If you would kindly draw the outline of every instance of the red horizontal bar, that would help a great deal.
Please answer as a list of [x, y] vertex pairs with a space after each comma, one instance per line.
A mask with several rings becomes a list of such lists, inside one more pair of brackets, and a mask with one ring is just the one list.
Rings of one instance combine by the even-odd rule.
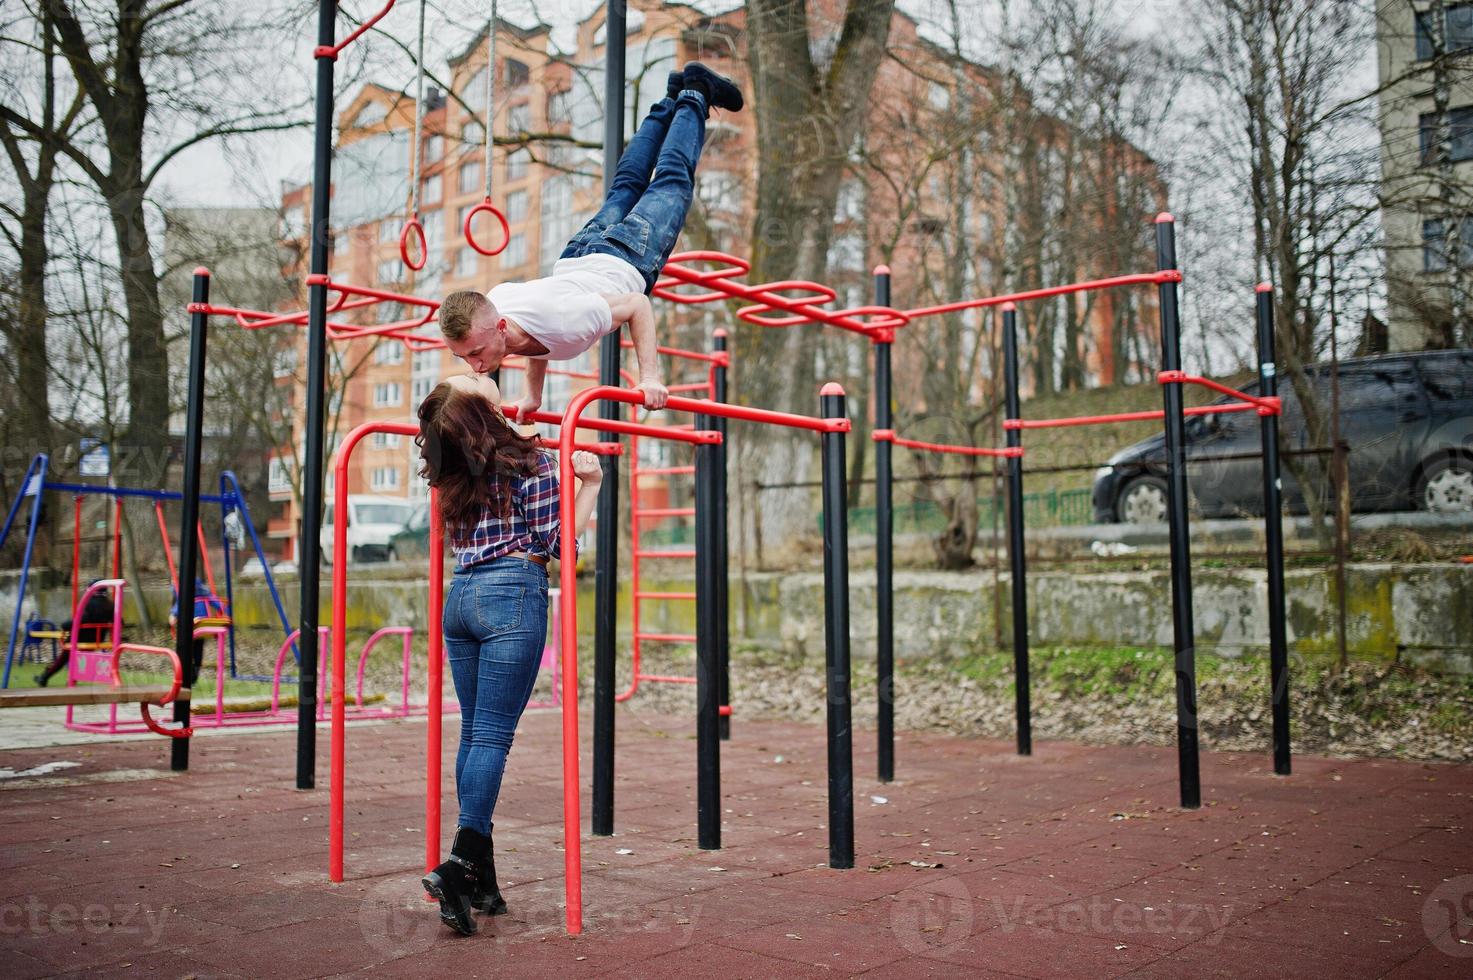
[[1256, 408], [1260, 415], [1281, 415], [1281, 400], [1277, 397], [1262, 397], [1250, 395], [1201, 376], [1191, 375], [1179, 371], [1163, 371], [1158, 374], [1158, 383], [1181, 383], [1196, 384], [1225, 395], [1236, 398]]
[[[847, 418], [824, 418], [794, 414], [720, 402], [705, 401], [673, 396], [667, 402], [667, 409], [701, 415], [728, 418], [825, 433], [847, 433], [853, 427]], [[604, 386], [579, 391], [566, 411], [578, 414], [593, 400], [609, 400], [635, 405], [644, 405], [644, 392]], [[680, 434], [668, 432], [669, 427], [635, 424], [636, 434], [678, 439]], [[712, 433], [717, 438], [701, 441], [720, 442], [719, 434]], [[588, 425], [590, 421], [584, 420], [579, 425]]]
[[[657, 353], [680, 359], [713, 363], [725, 363], [728, 357], [719, 352], [699, 352], [664, 346], [656, 346]], [[620, 344], [621, 348], [633, 349], [635, 345], [631, 340], [621, 338]]]
[[634, 634], [638, 639], [646, 641], [677, 643], [695, 643], [697, 638], [695, 634], [642, 633]]
[[1179, 270], [1164, 270], [1156, 272], [1126, 275], [996, 296], [960, 301], [933, 306], [916, 308], [903, 311], [904, 316], [915, 318], [959, 311], [972, 308], [980, 308], [1090, 291], [1102, 290], [1133, 285], [1158, 284], [1165, 282], [1182, 282], [1182, 276]]
[[668, 392], [673, 393], [704, 391], [709, 391], [711, 387], [710, 381], [705, 382], [695, 382], [672, 385], [668, 386]]
[[696, 551], [692, 550], [652, 551], [637, 550], [635, 553], [636, 557], [642, 558], [665, 559], [693, 559]]
[[635, 476], [656, 475], [694, 475], [695, 467], [691, 465], [645, 468], [637, 468], [633, 471]]
[[872, 440], [877, 441], [888, 442], [909, 448], [951, 454], [984, 457], [1021, 458], [1024, 454], [1022, 447], [988, 448], [924, 442], [902, 438], [896, 435], [893, 430], [877, 429], [872, 432]]
[[697, 684], [697, 679], [693, 677], [674, 676], [666, 675], [656, 675], [638, 674], [638, 680], [643, 681], [664, 683]]
[[636, 591], [633, 596], [637, 599], [646, 599], [676, 601], [693, 600], [697, 597], [695, 592], [650, 592]]
[[[625, 453], [623, 443], [609, 442], [600, 442], [598, 443], [575, 443], [575, 449], [603, 456], [621, 456]], [[543, 448], [552, 449], [560, 449], [559, 440], [539, 437], [539, 443]]]
[[[617, 420], [580, 418], [577, 425], [581, 428], [657, 438], [696, 444], [720, 444], [721, 434], [713, 430], [690, 431], [669, 427], [627, 422]], [[564, 416], [550, 412], [537, 411], [529, 414], [530, 421], [561, 425]], [[630, 392], [641, 402], [643, 397], [642, 392]]]
[[682, 508], [653, 508], [636, 510], [635, 514], [640, 517], [655, 517], [660, 518], [671, 517], [694, 516], [695, 512], [695, 507], [684, 507]]
[[[1021, 430], [1158, 420], [1164, 419], [1165, 414], [1162, 409], [1136, 412], [1051, 419], [1005, 419], [1002, 426], [1006, 430]], [[1248, 403], [1229, 403], [1220, 405], [1199, 406], [1184, 409], [1183, 414], [1187, 416], [1201, 416], [1255, 410], [1258, 406]]]

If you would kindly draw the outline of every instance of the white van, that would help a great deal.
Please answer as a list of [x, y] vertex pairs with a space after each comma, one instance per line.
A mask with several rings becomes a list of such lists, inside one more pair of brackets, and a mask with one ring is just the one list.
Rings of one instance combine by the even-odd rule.
[[[390, 561], [398, 559], [391, 545], [391, 538], [403, 529], [414, 512], [416, 504], [408, 499], [365, 495], [348, 495], [347, 538], [350, 562], [379, 561]], [[324, 560], [330, 564], [334, 559], [333, 546], [336, 519], [334, 503], [326, 504], [320, 536], [320, 543]]]

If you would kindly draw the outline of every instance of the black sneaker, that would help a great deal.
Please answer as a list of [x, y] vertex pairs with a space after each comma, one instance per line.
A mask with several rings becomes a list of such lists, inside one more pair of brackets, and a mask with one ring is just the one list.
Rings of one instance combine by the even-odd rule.
[[667, 98], [673, 99], [677, 98], [681, 90], [685, 89], [684, 73], [680, 71], [673, 71], [668, 74], [667, 81]]
[[685, 87], [701, 92], [710, 108], [718, 108], [733, 112], [740, 111], [744, 105], [744, 99], [740, 90], [733, 81], [714, 72], [699, 62], [693, 61], [686, 64], [682, 73]]

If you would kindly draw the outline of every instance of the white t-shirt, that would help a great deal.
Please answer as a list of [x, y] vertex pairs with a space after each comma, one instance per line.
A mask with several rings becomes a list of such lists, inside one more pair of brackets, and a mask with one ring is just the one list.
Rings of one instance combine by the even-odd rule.
[[591, 348], [598, 340], [616, 329], [609, 306], [602, 294], [644, 293], [644, 279], [632, 265], [612, 255], [596, 253], [576, 258], [560, 259], [554, 264], [551, 276], [526, 282], [507, 282], [493, 287], [487, 295], [499, 314], [513, 320], [549, 351], [546, 355], [529, 355], [548, 360], [571, 360]]

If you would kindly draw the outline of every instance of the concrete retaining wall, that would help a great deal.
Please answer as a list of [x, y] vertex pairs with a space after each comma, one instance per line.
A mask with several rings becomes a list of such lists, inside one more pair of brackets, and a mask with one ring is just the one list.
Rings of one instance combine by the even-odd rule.
[[[1446, 672], [1473, 673], [1473, 566], [1360, 564], [1347, 566], [1348, 645], [1355, 659], [1407, 662]], [[1172, 634], [1169, 577], [1165, 571], [1098, 574], [1047, 572], [1029, 576], [1030, 628], [1035, 646], [1170, 646]], [[961, 656], [993, 647], [995, 607], [1002, 609], [1004, 643], [1010, 637], [1008, 575], [1001, 576], [996, 604], [992, 572], [953, 573], [912, 571], [896, 576], [895, 637], [897, 655], [904, 658]], [[733, 639], [821, 658], [823, 638], [821, 574], [754, 574], [744, 585], [733, 581]], [[1194, 572], [1196, 634], [1200, 650], [1229, 657], [1268, 647], [1266, 575], [1260, 571], [1199, 569]], [[1291, 571], [1286, 578], [1291, 646], [1304, 655], [1333, 653], [1336, 644], [1334, 578], [1329, 569]], [[427, 626], [425, 582], [361, 576], [350, 587], [349, 620], [355, 630], [390, 625]], [[851, 634], [856, 658], [874, 655], [874, 572], [869, 568], [851, 572]], [[236, 589], [236, 616], [241, 626], [275, 629], [275, 613], [265, 587], [253, 582]], [[649, 604], [644, 627], [652, 631], [693, 632], [693, 603]], [[64, 586], [40, 591], [40, 609], [61, 619], [70, 596]], [[8, 631], [16, 581], [11, 577], [0, 580], [0, 620]], [[580, 625], [587, 636], [592, 612], [592, 578], [580, 580]], [[154, 587], [144, 593], [157, 623], [167, 614], [168, 590]], [[289, 613], [295, 615], [296, 582], [281, 582]], [[628, 624], [628, 583], [620, 593], [621, 623]], [[649, 589], [688, 589], [687, 582], [649, 583]], [[328, 613], [325, 581], [322, 616]]]

